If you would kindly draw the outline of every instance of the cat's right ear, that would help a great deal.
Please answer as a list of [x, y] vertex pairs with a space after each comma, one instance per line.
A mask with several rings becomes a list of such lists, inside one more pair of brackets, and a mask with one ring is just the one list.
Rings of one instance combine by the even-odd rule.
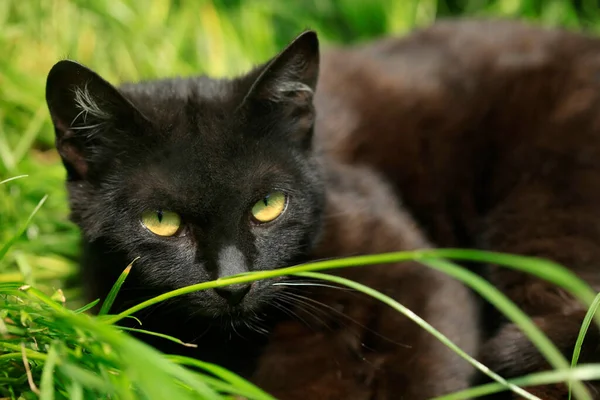
[[295, 102], [300, 103], [312, 100], [312, 96], [317, 84], [319, 68], [319, 42], [316, 32], [309, 30], [299, 35], [283, 50], [267, 63], [247, 94], [247, 98], [261, 99], [275, 103]]
[[304, 32], [295, 38], [290, 44], [271, 60], [248, 76], [253, 82], [241, 105], [249, 104], [258, 106], [258, 113], [276, 111], [285, 123], [286, 137], [305, 148], [310, 147], [315, 119], [313, 100], [318, 78], [319, 66], [319, 42], [316, 32], [308, 30]]
[[119, 141], [118, 135], [122, 135], [124, 131], [128, 132], [135, 131], [132, 126], [145, 121], [143, 115], [109, 83], [93, 71], [74, 61], [62, 60], [53, 66], [48, 75], [46, 85], [46, 99], [56, 134], [56, 146], [66, 168], [69, 180], [88, 179], [94, 171], [101, 170], [111, 158]]

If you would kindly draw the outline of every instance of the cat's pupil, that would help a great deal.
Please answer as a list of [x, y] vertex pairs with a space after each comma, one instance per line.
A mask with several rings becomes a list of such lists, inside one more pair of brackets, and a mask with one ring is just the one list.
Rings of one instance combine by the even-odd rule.
[[269, 195], [266, 195], [263, 200], [264, 205], [267, 206], [268, 206]]
[[157, 218], [160, 224], [162, 222], [163, 218], [163, 212], [162, 210], [158, 210], [157, 213]]

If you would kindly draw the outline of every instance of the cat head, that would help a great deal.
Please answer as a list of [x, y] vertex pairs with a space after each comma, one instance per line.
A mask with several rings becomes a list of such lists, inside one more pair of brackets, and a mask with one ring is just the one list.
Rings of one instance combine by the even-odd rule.
[[[317, 80], [319, 60], [318, 40], [315, 32], [307, 31], [299, 36], [277, 56], [246, 74], [231, 80], [219, 80], [207, 78], [167, 79], [124, 85], [117, 89], [90, 69], [72, 61], [60, 61], [51, 70], [47, 78], [46, 97], [56, 134], [56, 146], [66, 169], [72, 218], [80, 227], [87, 243], [103, 241], [132, 260], [141, 257], [134, 266], [136, 285], [163, 291], [239, 273], [287, 266], [303, 260], [318, 236], [324, 196], [318, 166], [311, 149], [315, 113], [312, 102]], [[195, 293], [184, 299], [197, 315], [215, 316], [254, 309], [265, 303], [276, 290], [270, 280]], [[105, 269], [122, 269], [127, 265], [105, 265]]]

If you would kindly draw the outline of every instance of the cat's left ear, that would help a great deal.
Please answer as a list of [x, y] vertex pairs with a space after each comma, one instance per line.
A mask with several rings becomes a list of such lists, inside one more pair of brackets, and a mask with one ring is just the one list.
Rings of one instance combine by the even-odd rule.
[[275, 108], [285, 111], [293, 117], [299, 130], [303, 129], [310, 130], [314, 121], [314, 112], [312, 104], [313, 96], [316, 88], [319, 70], [319, 42], [316, 32], [308, 30], [298, 36], [282, 51], [265, 65], [247, 93], [244, 103], [250, 100], [269, 104], [269, 109]]

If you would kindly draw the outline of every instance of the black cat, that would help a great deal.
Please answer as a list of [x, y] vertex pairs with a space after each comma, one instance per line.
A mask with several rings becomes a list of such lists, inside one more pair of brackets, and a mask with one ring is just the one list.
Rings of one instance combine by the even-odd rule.
[[[333, 49], [319, 57], [317, 36], [306, 31], [272, 60], [233, 80], [216, 80], [208, 78], [169, 79], [124, 85], [116, 89], [89, 69], [68, 60], [55, 64], [47, 79], [47, 99], [57, 135], [57, 147], [65, 165], [73, 219], [82, 229], [85, 245], [83, 270], [90, 297], [104, 296], [126, 264], [139, 257], [117, 301], [119, 309], [171, 289], [240, 272], [286, 266], [312, 259], [427, 247], [428, 242], [404, 210], [408, 210], [436, 245], [483, 248], [546, 257], [561, 261], [598, 288], [599, 232], [590, 222], [600, 216], [600, 126], [597, 121], [600, 41], [592, 37], [501, 21], [458, 21], [441, 23], [402, 39], [389, 39], [353, 48]], [[187, 295], [140, 314], [145, 329], [165, 332], [200, 345], [193, 355], [220, 364], [248, 377], [281, 399], [424, 399], [466, 387], [473, 372], [468, 365], [411, 322], [382, 305], [351, 292], [284, 278]], [[394, 296], [474, 355], [479, 349], [480, 326], [476, 302], [462, 285], [424, 267], [409, 263], [349, 269], [336, 272]], [[485, 275], [536, 319], [542, 329], [569, 355], [585, 309], [551, 284], [491, 266]], [[547, 368], [545, 361], [518, 330], [495, 316], [493, 329], [480, 332], [488, 338], [479, 355], [492, 368], [509, 377]], [[598, 331], [591, 329], [583, 359], [591, 360], [598, 356]], [[564, 386], [542, 389], [546, 400], [564, 398]], [[161, 342], [151, 342], [165, 351], [184, 351]]]

